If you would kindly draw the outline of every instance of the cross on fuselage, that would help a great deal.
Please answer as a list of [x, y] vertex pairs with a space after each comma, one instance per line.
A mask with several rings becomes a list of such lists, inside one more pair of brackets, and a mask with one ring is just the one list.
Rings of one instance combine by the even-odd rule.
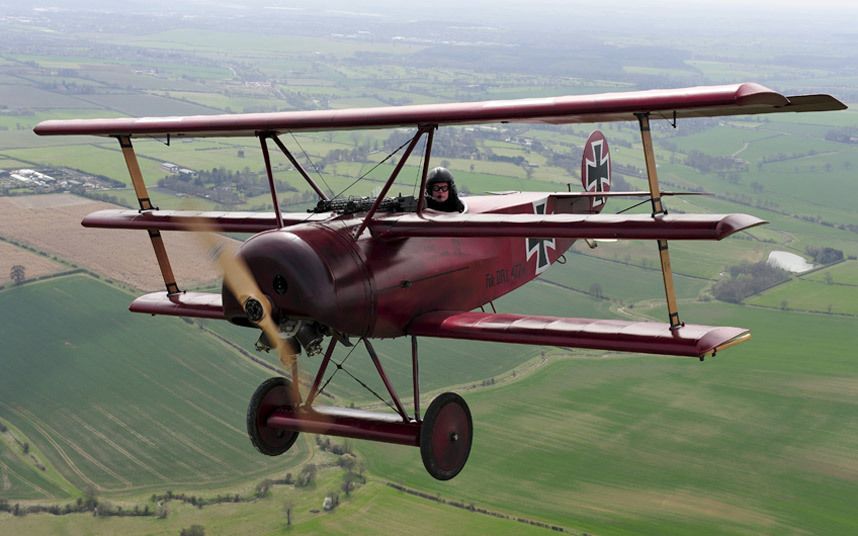
[[[548, 248], [555, 249], [556, 245], [554, 238], [528, 238], [526, 242], [526, 259], [529, 260], [535, 254], [537, 255], [536, 274], [539, 274], [547, 269], [550, 265], [550, 259], [548, 255]], [[547, 202], [543, 201], [534, 205], [535, 214], [545, 214]]]

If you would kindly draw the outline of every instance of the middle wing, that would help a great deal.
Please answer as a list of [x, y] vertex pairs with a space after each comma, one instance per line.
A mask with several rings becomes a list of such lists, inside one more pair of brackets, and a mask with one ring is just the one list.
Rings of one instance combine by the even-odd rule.
[[447, 236], [454, 237], [526, 237], [547, 236], [561, 238], [615, 239], [719, 240], [737, 232], [767, 222], [753, 216], [745, 214], [674, 214], [652, 216], [643, 214], [621, 215], [597, 214], [491, 214], [458, 214], [424, 217], [413, 214], [377, 218], [370, 225], [371, 231], [381, 237], [390, 238]]
[[[274, 212], [208, 212], [169, 210], [150, 210], [144, 211], [121, 209], [107, 209], [88, 214], [81, 223], [85, 227], [120, 229], [137, 229], [146, 230], [155, 229], [163, 231], [192, 231], [201, 228], [223, 232], [255, 233], [277, 228], [277, 221]], [[331, 218], [331, 214], [282, 213], [282, 226], [294, 225], [311, 221], [321, 221]]]

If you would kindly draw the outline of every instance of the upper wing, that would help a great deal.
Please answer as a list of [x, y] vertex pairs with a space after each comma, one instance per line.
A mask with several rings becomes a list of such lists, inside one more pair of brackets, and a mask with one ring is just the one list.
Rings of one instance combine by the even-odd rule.
[[456, 213], [422, 217], [415, 214], [381, 217], [369, 223], [371, 231], [381, 237], [394, 238], [442, 236], [467, 237], [501, 236], [516, 237], [539, 237], [606, 239], [670, 239], [719, 240], [734, 233], [767, 222], [746, 214], [674, 214], [654, 216], [642, 214], [621, 215], [601, 214], [597, 215], [583, 214], [460, 214]]
[[708, 326], [688, 324], [672, 331], [669, 324], [654, 322], [635, 322], [616, 320], [607, 320], [451, 311], [437, 311], [418, 316], [409, 324], [408, 331], [410, 335], [541, 345], [546, 345], [628, 352], [702, 357], [750, 339], [750, 332], [743, 328]]
[[265, 133], [373, 128], [411, 127], [424, 124], [441, 125], [510, 122], [538, 122], [556, 124], [635, 120], [635, 113], [650, 112], [678, 118], [727, 115], [834, 110], [847, 108], [840, 101], [828, 95], [809, 95], [786, 97], [759, 84], [745, 83], [729, 85], [528, 99], [349, 109], [175, 117], [129, 118], [75, 120], [51, 120], [42, 122], [33, 129], [39, 135], [164, 136], [253, 136]]

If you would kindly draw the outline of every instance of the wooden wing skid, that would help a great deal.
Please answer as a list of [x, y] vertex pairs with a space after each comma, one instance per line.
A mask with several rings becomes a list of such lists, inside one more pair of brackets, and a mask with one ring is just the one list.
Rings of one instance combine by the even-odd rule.
[[346, 109], [171, 117], [52, 120], [39, 123], [34, 130], [39, 135], [162, 136], [192, 137], [253, 136], [286, 132], [411, 127], [419, 125], [444, 125], [519, 122], [559, 124], [613, 121], [636, 121], [636, 114], [650, 113], [668, 118], [680, 118], [786, 112], [800, 112], [845, 109], [845, 105], [829, 95], [807, 95], [787, 97], [756, 83], [744, 83], [731, 85], [698, 87], [510, 100]]
[[[146, 211], [109, 209], [88, 214], [82, 221], [82, 225], [86, 227], [121, 229], [155, 229], [163, 231], [192, 231], [200, 229], [228, 232], [238, 232], [255, 233], [278, 228], [274, 212], [207, 212], [164, 210], [154, 210]], [[283, 227], [311, 221], [317, 221], [331, 218], [330, 214], [284, 213], [282, 217]]]
[[767, 222], [746, 214], [676, 214], [653, 216], [641, 214], [623, 215], [547, 214], [460, 214], [423, 217], [413, 214], [383, 217], [373, 221], [369, 228], [379, 236], [389, 238], [450, 236], [455, 237], [531, 237], [544, 236], [560, 238], [616, 239], [719, 240], [734, 233]]
[[451, 311], [437, 311], [418, 316], [409, 324], [408, 331], [409, 335], [499, 342], [581, 348], [666, 355], [690, 356], [701, 358], [750, 339], [750, 332], [744, 328], [707, 326], [688, 324], [676, 330], [671, 330], [669, 324], [664, 323], [522, 315]]

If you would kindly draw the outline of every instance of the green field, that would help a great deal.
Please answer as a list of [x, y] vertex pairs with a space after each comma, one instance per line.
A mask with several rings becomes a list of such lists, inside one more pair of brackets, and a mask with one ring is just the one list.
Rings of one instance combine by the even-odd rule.
[[[242, 359], [214, 339], [190, 330], [181, 320], [140, 318], [133, 323], [125, 311], [130, 296], [86, 276], [72, 276], [0, 291], [0, 334], [4, 374], [0, 378], [0, 419], [10, 423], [44, 454], [39, 463], [52, 466], [79, 490], [88, 485], [104, 492], [137, 492], [148, 489], [162, 489], [165, 485], [222, 486], [301, 462], [308, 453], [303, 443], [289, 460], [273, 460], [259, 456], [247, 440], [243, 414], [251, 394], [266, 372]], [[49, 475], [32, 475], [13, 460], [9, 477], [13, 488], [0, 490], [0, 498], [36, 498], [44, 494], [66, 496], [43, 482]], [[8, 446], [5, 442], [3, 459], [9, 459]]]
[[[576, 289], [583, 292], [590, 292], [593, 285], [598, 285], [604, 297], [614, 301], [621, 301], [630, 303], [664, 297], [664, 291], [661, 273], [657, 264], [652, 264], [649, 269], [641, 269], [633, 267], [621, 260], [615, 260], [592, 256], [586, 253], [568, 253], [566, 257], [568, 261], [567, 265], [555, 266], [542, 277], [542, 279]], [[702, 289], [709, 285], [711, 281], [676, 274], [675, 279], [677, 297], [695, 299]], [[601, 244], [598, 248], [611, 249], [615, 244]]]
[[749, 304], [769, 307], [794, 309], [804, 311], [853, 315], [858, 315], [858, 286], [848, 286], [814, 280], [794, 280], [789, 283], [777, 286], [745, 301]]
[[[324, 497], [338, 491], [340, 470], [325, 470], [310, 489], [298, 490], [293, 487], [275, 487], [270, 497], [249, 503], [208, 506], [201, 510], [189, 505], [172, 502], [168, 519], [140, 518], [93, 518], [90, 513], [64, 516], [31, 516], [15, 518], [8, 514], [0, 514], [0, 526], [14, 534], [40, 535], [67, 534], [119, 534], [130, 535], [175, 534], [195, 524], [205, 527], [206, 534], [341, 534], [372, 535], [380, 533], [405, 533], [430, 536], [442, 533], [488, 533], [502, 535], [538, 535], [547, 533], [545, 529], [512, 519], [502, 519], [413, 497], [389, 487], [373, 478], [348, 499], [340, 491], [341, 504], [334, 512], [319, 512]], [[293, 505], [293, 526], [288, 528], [283, 507], [287, 502]], [[414, 523], [424, 519], [426, 523]]]
[[417, 452], [382, 445], [360, 444], [371, 472], [394, 476], [407, 485], [510, 512], [525, 512], [552, 523], [598, 534], [662, 534], [667, 526], [671, 534], [808, 532], [846, 534], [858, 528], [852, 506], [858, 498], [854, 484], [858, 474], [852, 453], [858, 444], [854, 396], [858, 378], [849, 348], [858, 343], [855, 320], [763, 311], [709, 303], [683, 309], [697, 321], [740, 325], [752, 328], [755, 340], [702, 364], [693, 360], [652, 357], [554, 358], [537, 372], [513, 384], [467, 395], [475, 420], [474, 448], [468, 467], [452, 483], [436, 483], [423, 472]]
[[858, 286], [858, 263], [854, 260], [850, 260], [825, 269], [815, 271], [809, 274], [800, 277], [807, 280], [828, 282], [829, 276], [831, 283], [843, 285], [854, 285]]

